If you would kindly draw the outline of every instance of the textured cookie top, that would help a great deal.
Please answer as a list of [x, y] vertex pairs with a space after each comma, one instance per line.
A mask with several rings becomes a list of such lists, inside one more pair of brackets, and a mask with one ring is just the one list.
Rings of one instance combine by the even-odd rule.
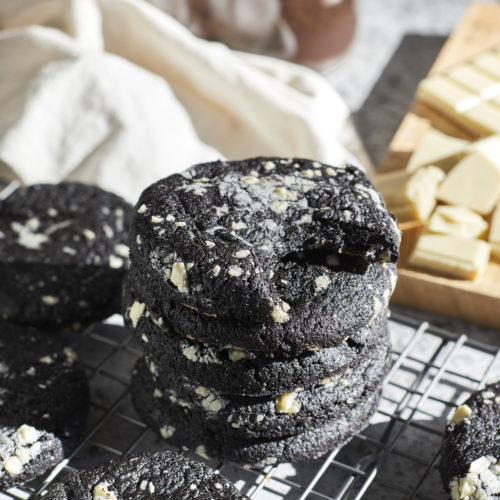
[[[173, 175], [152, 185], [142, 194], [134, 212], [130, 242], [132, 263], [142, 271], [148, 267], [156, 273], [151, 286], [165, 290], [179, 300], [223, 316], [231, 316], [256, 321], [286, 322], [290, 305], [280, 297], [279, 270], [291, 262], [306, 268], [324, 265], [359, 273], [370, 263], [395, 261], [398, 256], [400, 234], [394, 219], [388, 214], [382, 198], [360, 170], [351, 166], [340, 168], [300, 159], [255, 158], [243, 161], [200, 164], [180, 174]], [[331, 283], [331, 277], [321, 274], [314, 277], [310, 285], [313, 294], [322, 293]]]
[[450, 492], [453, 499], [487, 499], [500, 497], [500, 381], [486, 387], [482, 390], [473, 394], [464, 404], [458, 407], [447, 426], [442, 446], [440, 470], [444, 485]]
[[130, 211], [130, 205], [118, 196], [93, 186], [77, 183], [62, 183], [57, 185], [47, 184], [39, 184], [18, 189], [4, 200], [0, 202], [0, 263], [21, 262], [43, 264], [107, 266], [118, 269], [124, 267], [128, 254], [127, 240]]
[[207, 466], [181, 455], [167, 451], [148, 453], [112, 461], [94, 469], [81, 471], [68, 475], [62, 482], [54, 483], [42, 498], [49, 500], [78, 500], [83, 499], [104, 500], [119, 500], [132, 499], [136, 500], [165, 499], [221, 499], [232, 500], [247, 499], [227, 479]]

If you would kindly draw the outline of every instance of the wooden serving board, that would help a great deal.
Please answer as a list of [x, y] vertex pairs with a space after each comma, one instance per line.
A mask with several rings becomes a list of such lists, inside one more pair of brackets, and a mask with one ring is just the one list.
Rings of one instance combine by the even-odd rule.
[[[402, 225], [403, 235], [401, 255], [398, 267], [399, 277], [397, 286], [392, 300], [396, 303], [454, 317], [500, 329], [500, 262], [490, 262], [484, 274], [474, 282], [446, 278], [418, 270], [408, 265], [407, 261], [419, 230], [411, 225]], [[470, 5], [462, 20], [445, 44], [431, 69], [430, 74], [440, 73], [488, 49], [500, 44], [500, 4], [475, 4]], [[415, 102], [403, 120], [390, 145], [387, 153], [381, 164], [379, 172], [385, 172], [404, 169], [415, 147], [430, 128], [435, 128], [447, 134], [471, 140], [477, 139], [422, 103]]]

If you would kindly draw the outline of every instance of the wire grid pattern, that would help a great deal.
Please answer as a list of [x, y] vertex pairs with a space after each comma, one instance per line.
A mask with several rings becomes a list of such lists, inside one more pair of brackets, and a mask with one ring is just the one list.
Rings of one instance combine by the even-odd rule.
[[[400, 315], [392, 315], [390, 326], [393, 348], [393, 365], [386, 379], [379, 409], [366, 430], [354, 436], [348, 444], [323, 458], [302, 464], [284, 464], [257, 469], [206, 460], [209, 465], [219, 470], [252, 499], [328, 499], [391, 498], [433, 499], [447, 498], [441, 485], [436, 467], [439, 459], [439, 446], [446, 421], [456, 405], [478, 388], [495, 377], [500, 378], [500, 360], [497, 348], [421, 323]], [[105, 323], [94, 325], [82, 333], [65, 334], [65, 339], [79, 355], [79, 362], [88, 373], [91, 390], [91, 409], [86, 433], [79, 444], [68, 457], [44, 477], [0, 495], [0, 499], [29, 498], [65, 473], [101, 463], [109, 459], [151, 449], [172, 449], [139, 419], [132, 405], [129, 390], [129, 378], [135, 360], [142, 354], [132, 334], [119, 324]]]

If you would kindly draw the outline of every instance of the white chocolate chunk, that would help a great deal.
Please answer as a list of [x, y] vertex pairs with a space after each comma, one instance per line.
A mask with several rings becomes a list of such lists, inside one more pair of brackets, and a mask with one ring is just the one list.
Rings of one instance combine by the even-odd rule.
[[22, 439], [22, 444], [32, 444], [36, 442], [39, 438], [41, 433], [35, 428], [26, 424], [24, 424], [19, 427], [18, 432]]
[[244, 222], [238, 221], [240, 222], [232, 222], [231, 225], [231, 230], [235, 231], [243, 229], [247, 227], [247, 226]]
[[114, 250], [116, 254], [122, 257], [128, 258], [129, 254], [129, 248], [127, 245], [123, 244], [117, 244], [116, 246], [115, 244]]
[[[500, 198], [500, 163], [494, 163], [480, 153], [473, 153], [462, 160], [452, 169], [438, 190], [437, 197], [440, 201], [454, 205], [460, 205], [465, 206], [483, 215], [489, 214], [493, 209]], [[500, 156], [500, 146], [498, 153]]]
[[118, 500], [114, 492], [109, 489], [109, 485], [105, 482], [101, 482], [96, 485], [93, 490], [93, 500]]
[[465, 155], [466, 148], [470, 143], [468, 141], [447, 135], [434, 129], [430, 129], [422, 138], [415, 149], [406, 167], [406, 171], [413, 172], [422, 166], [435, 165], [447, 169], [453, 165]]
[[462, 279], [474, 279], [484, 271], [488, 263], [490, 252], [490, 247], [486, 242], [482, 241], [445, 235], [431, 234], [423, 234], [419, 238], [415, 247], [410, 257], [409, 264], [452, 277]]
[[472, 410], [468, 405], [464, 404], [457, 407], [454, 413], [450, 419], [450, 423], [454, 423], [457, 424], [461, 423], [464, 419], [468, 417], [472, 414]]
[[90, 241], [95, 239], [96, 237], [96, 236], [95, 232], [89, 229], [84, 229], [83, 232], [84, 237]]
[[221, 270], [221, 267], [219, 265], [215, 265], [212, 270], [212, 272], [214, 276], [218, 276]]
[[240, 250], [235, 253], [235, 257], [239, 259], [245, 258], [249, 256], [250, 255], [250, 251], [245, 249], [246, 250]]
[[144, 312], [145, 308], [145, 303], [142, 303], [138, 301], [134, 301], [134, 302], [130, 308], [128, 315], [133, 327], [136, 328], [140, 319]]
[[228, 274], [233, 277], [238, 277], [242, 275], [243, 274], [243, 270], [241, 267], [235, 266], [230, 266], [228, 270]]
[[3, 465], [4, 470], [9, 474], [9, 475], [14, 476], [21, 474], [23, 471], [23, 466], [21, 460], [16, 456], [11, 456], [4, 460]]
[[272, 312], [271, 316], [274, 321], [278, 323], [283, 323], [289, 320], [289, 316], [279, 305], [275, 305]]
[[327, 288], [331, 282], [331, 278], [327, 275], [320, 275], [322, 276], [318, 276], [315, 280], [315, 291], [318, 292]]
[[299, 412], [301, 406], [299, 401], [297, 401], [297, 392], [288, 392], [290, 393], [285, 393], [280, 396], [276, 401], [276, 409], [277, 413], [295, 414]]
[[124, 263], [123, 259], [114, 255], [110, 255], [109, 258], [109, 267], [113, 268], [114, 269], [118, 269], [122, 267]]
[[142, 214], [146, 212], [147, 208], [148, 207], [144, 204], [143, 204], [137, 209], [137, 213]]
[[187, 285], [187, 274], [186, 265], [182, 262], [175, 262], [173, 266], [171, 271], [170, 280], [177, 288], [179, 292], [183, 293], [187, 293], [188, 290]]
[[57, 304], [61, 301], [60, 300], [58, 297], [50, 295], [45, 295], [41, 297], [42, 302], [47, 305], [52, 306]]
[[479, 238], [486, 232], [488, 225], [482, 217], [468, 208], [461, 206], [454, 206], [442, 205], [437, 207], [429, 221], [428, 228], [430, 232], [473, 239]]
[[173, 426], [165, 426], [160, 428], [160, 432], [161, 436], [165, 439], [167, 439], [173, 436], [175, 432], [175, 427]]

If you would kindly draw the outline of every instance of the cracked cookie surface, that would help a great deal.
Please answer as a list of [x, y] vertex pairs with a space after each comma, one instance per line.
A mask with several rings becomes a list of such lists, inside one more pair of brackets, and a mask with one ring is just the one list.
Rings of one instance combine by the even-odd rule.
[[360, 170], [351, 166], [340, 168], [300, 159], [256, 158], [237, 162], [219, 162], [197, 165], [180, 174], [173, 175], [154, 184], [144, 191], [134, 210], [130, 242], [131, 260], [141, 277], [145, 299], [171, 297], [176, 303], [197, 309], [200, 313], [249, 322], [284, 325], [310, 305], [312, 311], [332, 318], [343, 314], [339, 300], [329, 308], [324, 306], [344, 291], [366, 306], [339, 320], [338, 325], [346, 323], [345, 330], [355, 330], [368, 322], [373, 313], [373, 303], [383, 299], [366, 288], [370, 284], [377, 292], [384, 293], [372, 272], [368, 279], [366, 270], [397, 259], [400, 234], [394, 219], [388, 214], [383, 200]]

